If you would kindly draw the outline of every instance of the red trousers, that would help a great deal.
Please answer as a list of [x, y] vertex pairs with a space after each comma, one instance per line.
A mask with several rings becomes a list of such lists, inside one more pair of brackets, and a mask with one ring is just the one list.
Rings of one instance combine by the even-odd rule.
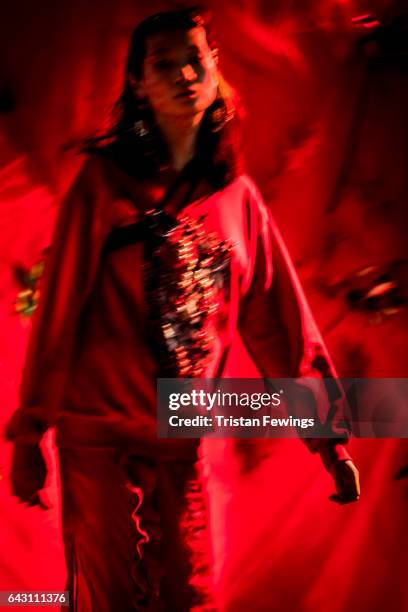
[[68, 574], [68, 589], [70, 593], [70, 610], [78, 612], [126, 612], [130, 610], [156, 612], [216, 612], [211, 581], [211, 551], [207, 512], [199, 477], [200, 461], [161, 461], [134, 455], [127, 455], [115, 448], [81, 448], [59, 450], [60, 460], [63, 536]]

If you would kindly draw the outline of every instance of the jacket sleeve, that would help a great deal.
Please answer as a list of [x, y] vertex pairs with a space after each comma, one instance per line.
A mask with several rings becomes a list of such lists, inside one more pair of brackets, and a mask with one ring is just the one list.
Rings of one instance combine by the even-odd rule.
[[[256, 226], [256, 232], [252, 231], [254, 245], [250, 249], [255, 259], [251, 281], [243, 292], [240, 309], [239, 330], [244, 344], [263, 378], [295, 379], [297, 401], [302, 398], [302, 415], [306, 404], [320, 427], [324, 427], [324, 437], [301, 438], [312, 453], [319, 452], [327, 468], [337, 459], [345, 460], [351, 458], [344, 447], [348, 440], [348, 431], [340, 421], [343, 392], [337, 380], [337, 375], [311, 313], [285, 245], [270, 212], [265, 205], [255, 185], [250, 180], [248, 184], [249, 194], [249, 217]], [[296, 406], [289, 403], [291, 408], [296, 410]]]
[[92, 163], [89, 159], [81, 169], [76, 179], [62, 202], [58, 213], [51, 246], [46, 261], [43, 279], [41, 283], [39, 303], [34, 315], [20, 386], [20, 405], [6, 426], [6, 438], [17, 443], [28, 444], [39, 442], [46, 430], [55, 424], [65, 387], [69, 383], [68, 376], [73, 351], [78, 335], [79, 316], [91, 289], [101, 248], [102, 234], [98, 195], [92, 181]]

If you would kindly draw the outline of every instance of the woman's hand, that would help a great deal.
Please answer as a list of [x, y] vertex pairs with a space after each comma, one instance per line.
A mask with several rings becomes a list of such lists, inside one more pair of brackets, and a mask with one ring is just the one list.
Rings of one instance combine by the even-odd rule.
[[354, 463], [350, 460], [343, 461], [339, 460], [334, 462], [330, 469], [330, 472], [334, 480], [336, 488], [336, 494], [331, 495], [329, 498], [330, 500], [340, 504], [346, 504], [358, 500], [360, 496], [360, 490], [359, 473]]
[[11, 470], [10, 474], [12, 493], [30, 506], [38, 505], [44, 509], [49, 508], [41, 500], [39, 493], [44, 487], [47, 475], [47, 466], [39, 444], [20, 444], [16, 443], [13, 450]]

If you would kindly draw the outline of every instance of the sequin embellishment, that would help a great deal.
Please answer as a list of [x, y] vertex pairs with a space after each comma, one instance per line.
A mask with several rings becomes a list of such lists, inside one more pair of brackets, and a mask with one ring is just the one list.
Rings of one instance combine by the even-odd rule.
[[203, 376], [217, 332], [218, 321], [224, 310], [229, 290], [230, 257], [231, 245], [229, 241], [222, 241], [215, 232], [208, 232], [204, 227], [204, 216], [194, 219], [185, 216], [177, 220], [161, 210], [156, 209], [148, 213], [149, 236], [146, 242], [145, 261], [145, 284], [151, 317], [152, 333], [156, 351], [159, 360], [161, 376], [178, 377], [198, 377]]

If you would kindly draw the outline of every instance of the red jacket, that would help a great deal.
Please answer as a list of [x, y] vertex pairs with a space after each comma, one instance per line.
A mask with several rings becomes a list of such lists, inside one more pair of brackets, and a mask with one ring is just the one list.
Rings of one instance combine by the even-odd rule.
[[[62, 204], [46, 266], [39, 306], [35, 314], [21, 386], [21, 404], [7, 427], [8, 438], [21, 443], [38, 441], [49, 427], [56, 426], [58, 445], [128, 445], [144, 452], [160, 452], [172, 456], [183, 454], [187, 443], [180, 440], [156, 440], [156, 381], [158, 365], [149, 343], [146, 295], [143, 282], [143, 241], [109, 252], [103, 250], [112, 229], [139, 221], [144, 211], [155, 206], [162, 196], [172, 177], [169, 171], [155, 181], [135, 181], [106, 158], [92, 156], [87, 160]], [[231, 245], [227, 301], [216, 315], [216, 332], [202, 377], [222, 377], [223, 365], [234, 335], [239, 332], [262, 376], [269, 378], [297, 378], [299, 383], [310, 387], [310, 377], [336, 375], [306, 302], [281, 237], [253, 181], [246, 175], [241, 175], [222, 190], [215, 191], [202, 184], [178, 216], [191, 219], [203, 218], [205, 234], [215, 236]], [[312, 452], [321, 451], [332, 459], [349, 457], [343, 446], [324, 439], [310, 439], [305, 441]]]

